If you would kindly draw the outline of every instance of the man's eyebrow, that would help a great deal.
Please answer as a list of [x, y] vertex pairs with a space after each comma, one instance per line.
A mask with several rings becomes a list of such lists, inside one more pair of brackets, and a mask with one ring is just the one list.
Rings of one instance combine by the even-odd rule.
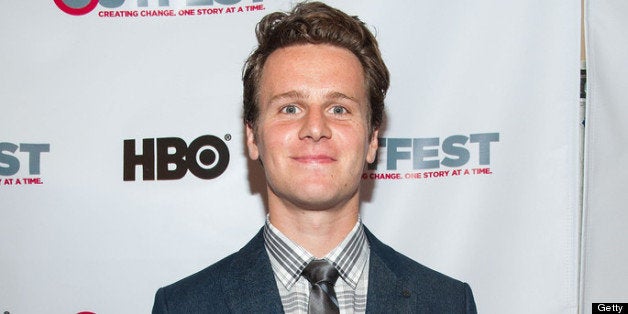
[[279, 100], [286, 99], [303, 99], [307, 98], [307, 95], [301, 92], [294, 90], [292, 90], [287, 92], [275, 95], [269, 100], [269, 104]]
[[354, 102], [359, 104], [359, 100], [357, 98], [349, 96], [341, 92], [331, 91], [333, 92], [329, 92], [326, 96], [326, 98], [331, 99], [346, 99]]

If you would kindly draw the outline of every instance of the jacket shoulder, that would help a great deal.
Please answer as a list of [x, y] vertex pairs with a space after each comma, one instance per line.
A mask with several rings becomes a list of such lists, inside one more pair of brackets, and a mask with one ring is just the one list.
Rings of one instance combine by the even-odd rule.
[[393, 249], [380, 241], [367, 230], [367, 235], [371, 249], [371, 274], [369, 278], [369, 299], [371, 295], [371, 289], [377, 290], [381, 289], [380, 283], [386, 282], [382, 279], [371, 282], [371, 275], [376, 278], [386, 274], [397, 283], [398, 294], [415, 303], [411, 308], [420, 308], [429, 313], [476, 313], [475, 304], [470, 286], [466, 283], [448, 276], [417, 262]]
[[176, 282], [161, 288], [156, 292], [153, 308], [153, 313], [220, 313], [221, 309], [226, 312], [230, 304], [232, 281], [238, 279], [242, 272], [253, 266], [249, 265], [258, 259], [259, 254], [264, 253], [263, 246], [263, 240], [258, 233], [247, 245], [240, 250], [201, 270]]

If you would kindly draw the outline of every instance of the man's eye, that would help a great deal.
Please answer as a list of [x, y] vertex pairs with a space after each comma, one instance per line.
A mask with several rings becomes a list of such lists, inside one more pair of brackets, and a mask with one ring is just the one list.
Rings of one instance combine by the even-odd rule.
[[292, 105], [288, 105], [288, 106], [283, 107], [281, 111], [282, 113], [291, 114], [295, 114], [299, 112], [299, 110], [296, 106]]
[[333, 114], [335, 114], [339, 115], [348, 113], [347, 109], [341, 106], [333, 106], [331, 110]]

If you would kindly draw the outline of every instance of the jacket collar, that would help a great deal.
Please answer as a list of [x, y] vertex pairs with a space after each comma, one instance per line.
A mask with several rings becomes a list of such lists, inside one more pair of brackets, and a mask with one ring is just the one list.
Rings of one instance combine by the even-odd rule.
[[224, 292], [227, 297], [228, 307], [235, 313], [283, 313], [283, 309], [273, 273], [268, 256], [264, 247], [264, 242], [261, 229], [252, 240], [238, 252], [241, 258], [235, 259], [229, 270], [229, 275], [224, 278], [223, 285]]
[[376, 313], [408, 313], [412, 312], [412, 305], [413, 295], [417, 291], [411, 291], [404, 277], [398, 275], [400, 264], [398, 260], [398, 253], [388, 246], [379, 241], [366, 227], [365, 232], [367, 236], [371, 250], [369, 265], [369, 279], [367, 297], [367, 312]]

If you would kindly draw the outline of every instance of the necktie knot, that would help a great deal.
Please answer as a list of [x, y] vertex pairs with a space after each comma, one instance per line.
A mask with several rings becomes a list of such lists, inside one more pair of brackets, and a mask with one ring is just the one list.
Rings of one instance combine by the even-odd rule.
[[333, 313], [339, 313], [339, 306], [334, 289], [334, 286], [338, 278], [339, 274], [338, 272], [332, 264], [325, 260], [312, 260], [306, 267], [301, 274], [312, 284], [308, 306], [308, 314], [317, 314], [322, 313], [326, 314]]
[[335, 267], [332, 264], [325, 260], [321, 259], [322, 260], [312, 260], [306, 267], [301, 274], [313, 285], [315, 285], [324, 282], [330, 283], [333, 287], [339, 276], [339, 274]]

